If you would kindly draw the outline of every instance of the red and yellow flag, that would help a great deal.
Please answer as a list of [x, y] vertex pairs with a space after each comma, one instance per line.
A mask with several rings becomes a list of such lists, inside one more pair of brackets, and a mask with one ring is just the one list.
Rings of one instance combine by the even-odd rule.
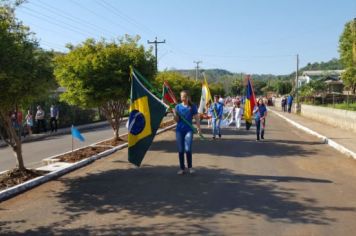
[[244, 117], [247, 122], [252, 123], [253, 111], [254, 108], [256, 104], [256, 100], [252, 84], [250, 76], [249, 75], [245, 78], [247, 79], [247, 83], [246, 96], [244, 108]]

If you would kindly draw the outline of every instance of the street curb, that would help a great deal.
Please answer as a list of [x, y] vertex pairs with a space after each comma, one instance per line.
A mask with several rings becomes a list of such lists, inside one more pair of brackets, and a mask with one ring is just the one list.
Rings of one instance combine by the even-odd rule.
[[283, 119], [290, 123], [294, 126], [304, 131], [305, 132], [317, 137], [321, 139], [323, 143], [328, 145], [345, 155], [352, 158], [356, 159], [356, 153], [342, 145], [327, 137], [316, 132], [284, 116], [277, 113], [276, 111], [270, 110], [271, 111], [278, 116]]
[[[115, 152], [128, 146], [128, 143], [125, 143], [111, 149], [106, 150], [93, 156], [87, 158], [75, 163], [72, 165], [49, 173], [43, 176], [38, 177], [30, 180], [23, 183], [4, 190], [0, 191], [0, 202], [1, 202], [17, 195], [33, 188], [54, 179], [92, 163], [101, 158], [106, 157]], [[162, 133], [175, 127], [177, 125], [175, 124], [162, 129], [158, 130], [157, 133], [158, 134]]]

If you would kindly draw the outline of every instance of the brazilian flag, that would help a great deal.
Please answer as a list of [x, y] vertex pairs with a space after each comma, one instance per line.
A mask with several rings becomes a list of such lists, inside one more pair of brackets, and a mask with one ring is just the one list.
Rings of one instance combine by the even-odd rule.
[[128, 161], [139, 167], [143, 159], [153, 140], [168, 107], [160, 100], [156, 97], [146, 88], [142, 84], [133, 71], [132, 73], [130, 103], [130, 110], [128, 130]]

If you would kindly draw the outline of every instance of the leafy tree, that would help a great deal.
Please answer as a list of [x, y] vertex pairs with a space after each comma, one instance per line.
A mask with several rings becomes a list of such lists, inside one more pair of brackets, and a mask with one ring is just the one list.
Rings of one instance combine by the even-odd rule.
[[[161, 88], [164, 81], [168, 82], [178, 101], [180, 97], [180, 92], [183, 90], [188, 90], [191, 96], [192, 102], [199, 105], [201, 94], [201, 81], [196, 81], [178, 72], [174, 71], [163, 71], [165, 72], [160, 72], [157, 76], [155, 80], [155, 87]], [[212, 95], [220, 95], [225, 96], [224, 86], [220, 83], [214, 83], [209, 85], [209, 87]]]
[[303, 85], [300, 89], [300, 95], [303, 96], [314, 96], [319, 94], [320, 93], [324, 92], [326, 88], [326, 83], [322, 80], [312, 80], [307, 84]]
[[280, 80], [276, 81], [274, 88], [275, 89], [274, 91], [281, 95], [290, 93], [292, 89], [292, 84], [289, 80], [281, 81], [283, 80]]
[[70, 53], [56, 57], [55, 62], [55, 75], [60, 85], [66, 88], [66, 92], [61, 95], [61, 99], [71, 104], [86, 108], [93, 108], [98, 107], [102, 114], [104, 114], [114, 131], [114, 137], [119, 140], [119, 131], [120, 123], [125, 111], [128, 107], [128, 102], [130, 90], [130, 66], [134, 67], [144, 76], [149, 80], [153, 80], [155, 73], [155, 59], [150, 49], [147, 52], [143, 46], [138, 45], [139, 36], [133, 37], [127, 35], [118, 41], [114, 41], [108, 42], [104, 40], [96, 41], [93, 39], [88, 39], [84, 42], [76, 46], [68, 45]]
[[160, 72], [157, 76], [155, 80], [155, 87], [162, 88], [163, 82], [166, 81], [168, 82], [177, 99], [179, 100], [180, 96], [180, 92], [183, 90], [188, 90], [191, 96], [191, 98], [194, 103], [198, 103], [200, 101], [201, 89], [201, 83], [190, 78], [178, 72], [172, 71], [163, 71], [165, 72]]
[[244, 88], [243, 81], [242, 82], [240, 78], [238, 78], [234, 77], [236, 78], [232, 83], [231, 87], [231, 91], [230, 92], [232, 96], [241, 95], [243, 95]]
[[346, 86], [350, 88], [353, 94], [355, 94], [356, 88], [356, 18], [352, 21], [346, 23], [344, 30], [339, 40], [339, 49], [340, 57], [341, 61], [345, 68], [345, 72], [341, 76]]
[[16, 19], [14, 12], [17, 5], [22, 3], [18, 1], [14, 4], [10, 4], [8, 1], [0, 4], [0, 126], [2, 126], [0, 130], [0, 136], [8, 145], [12, 147], [15, 156], [17, 160], [17, 167], [21, 170], [25, 170], [23, 159], [22, 150], [21, 139], [15, 129], [10, 117], [11, 113], [34, 100], [38, 95], [47, 94], [53, 84], [52, 63], [51, 53], [44, 52], [39, 46], [29, 29]]

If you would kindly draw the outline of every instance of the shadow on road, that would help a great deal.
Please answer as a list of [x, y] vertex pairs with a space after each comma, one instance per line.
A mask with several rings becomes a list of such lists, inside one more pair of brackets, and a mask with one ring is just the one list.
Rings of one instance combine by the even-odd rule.
[[[62, 192], [53, 192], [54, 197], [58, 198], [64, 210], [53, 214], [65, 215], [67, 220], [25, 232], [31, 234], [85, 234], [89, 232], [95, 234], [109, 234], [113, 233], [136, 234], [150, 233], [151, 235], [177, 230], [185, 225], [168, 225], [163, 222], [149, 228], [132, 227], [132, 221], [139, 221], [140, 217], [171, 216], [187, 220], [204, 219], [226, 212], [233, 215], [252, 217], [256, 215], [261, 215], [272, 221], [295, 223], [317, 224], [322, 225], [331, 223], [336, 220], [326, 216], [325, 211], [354, 211], [354, 208], [331, 207], [318, 206], [317, 200], [307, 197], [297, 200], [297, 192], [292, 188], [282, 187], [278, 184], [294, 183], [318, 186], [333, 183], [329, 180], [288, 176], [275, 176], [245, 175], [235, 174], [225, 169], [199, 168], [197, 175], [176, 176], [176, 166], [146, 166], [142, 168], [112, 170], [93, 174], [75, 179], [61, 179], [67, 189]], [[74, 229], [60, 229], [67, 224], [91, 212], [104, 215], [113, 213], [128, 212], [129, 216], [124, 214], [116, 215], [115, 223], [110, 223], [104, 227], [91, 224], [86, 227]], [[196, 234], [206, 234], [211, 231], [200, 225], [190, 226], [189, 233]], [[130, 224], [124, 223], [127, 216]]]
[[[193, 143], [192, 149], [194, 153], [200, 153], [218, 156], [227, 156], [241, 158], [246, 158], [260, 156], [265, 156], [273, 158], [294, 157], [309, 156], [317, 153], [317, 151], [309, 147], [308, 150], [302, 146], [303, 144], [312, 145], [322, 145], [321, 143], [315, 142], [300, 141], [294, 140], [266, 139], [257, 143], [253, 138], [248, 139], [247, 135], [240, 135], [241, 137], [232, 130], [226, 130], [222, 138], [214, 140], [205, 135], [206, 139], [204, 140], [196, 139]], [[150, 150], [162, 151], [170, 153], [176, 153], [177, 151], [176, 142], [171, 140], [158, 140], [151, 146]], [[235, 134], [233, 139], [231, 133]]]

